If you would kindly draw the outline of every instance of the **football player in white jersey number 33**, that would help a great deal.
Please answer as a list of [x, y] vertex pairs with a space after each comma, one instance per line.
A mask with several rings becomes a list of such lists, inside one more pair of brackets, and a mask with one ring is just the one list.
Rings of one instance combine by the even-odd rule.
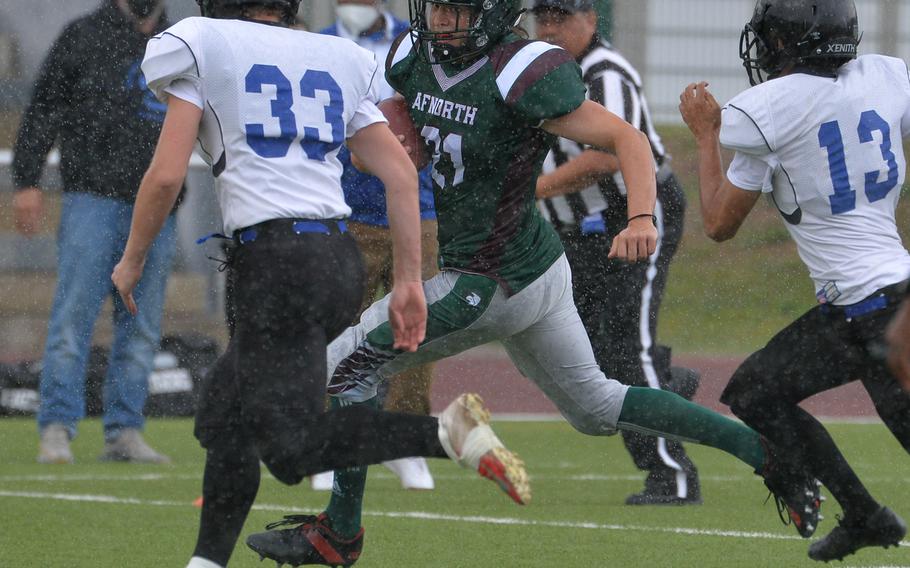
[[[910, 272], [910, 257], [902, 244], [895, 224], [895, 208], [906, 171], [901, 139], [910, 135], [910, 76], [903, 60], [879, 55], [857, 56], [858, 30], [854, 0], [759, 0], [741, 38], [741, 55], [753, 86], [733, 99], [721, 110], [703, 83], [689, 85], [681, 96], [680, 111], [698, 143], [701, 207], [706, 233], [717, 242], [732, 238], [761, 194], [769, 193], [811, 274], [819, 304], [787, 327], [741, 364], [721, 397], [742, 420], [796, 458], [801, 458], [812, 474], [824, 484], [843, 508], [844, 518], [826, 537], [810, 546], [809, 557], [822, 561], [837, 560], [866, 546], [896, 546], [907, 532], [903, 519], [871, 497], [821, 424], [797, 404], [817, 393], [860, 379], [884, 422], [906, 450], [910, 451], [910, 394], [902, 390], [886, 366], [881, 353], [886, 326], [898, 306]], [[722, 170], [720, 145], [736, 152], [725, 176]]]
[[[150, 40], [142, 67], [150, 89], [169, 106], [156, 152], [139, 190], [128, 244], [112, 278], [127, 307], [135, 314], [134, 295], [148, 249], [178, 195], [195, 142], [212, 168], [226, 232], [237, 244], [233, 259], [235, 330], [229, 346], [200, 390], [195, 433], [207, 451], [200, 528], [190, 568], [226, 566], [260, 484], [260, 458], [276, 478], [289, 485], [317, 472], [411, 456], [447, 456], [441, 437], [461, 451], [469, 433], [473, 452], [499, 473], [506, 469], [501, 462], [512, 457], [484, 422], [463, 412], [460, 396], [450, 419], [441, 427], [437, 418], [346, 408], [325, 412], [326, 347], [355, 317], [362, 298], [363, 266], [354, 240], [348, 235], [343, 219], [350, 214], [340, 187], [339, 147], [345, 142], [386, 185], [393, 244], [394, 285], [389, 310], [396, 350], [413, 351], [424, 338], [427, 313], [420, 272], [420, 231], [416, 169], [377, 108], [378, 64], [373, 54], [346, 40], [290, 29], [300, 0], [198, 0], [204, 18], [187, 18]], [[523, 466], [516, 461], [510, 471], [523, 474]]]

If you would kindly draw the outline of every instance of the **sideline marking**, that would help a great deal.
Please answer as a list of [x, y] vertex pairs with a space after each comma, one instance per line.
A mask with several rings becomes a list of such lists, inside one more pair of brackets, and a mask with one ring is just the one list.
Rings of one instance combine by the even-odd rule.
[[[764, 532], [738, 531], [711, 529], [699, 529], [680, 527], [653, 527], [634, 525], [607, 524], [590, 522], [549, 521], [500, 517], [447, 515], [420, 511], [400, 512], [363, 511], [363, 515], [372, 517], [414, 519], [496, 525], [527, 526], [615, 531], [655, 532], [696, 536], [707, 536], [744, 539], [789, 540], [803, 541], [802, 537]], [[0, 490], [0, 497], [36, 499], [114, 504], [168, 507], [192, 508], [192, 503], [164, 500], [149, 500], [102, 495], [4, 491]], [[321, 510], [294, 507], [272, 504], [253, 504], [253, 510], [286, 512], [292, 510], [308, 513], [320, 512]], [[901, 541], [900, 547], [910, 547], [910, 541]]]

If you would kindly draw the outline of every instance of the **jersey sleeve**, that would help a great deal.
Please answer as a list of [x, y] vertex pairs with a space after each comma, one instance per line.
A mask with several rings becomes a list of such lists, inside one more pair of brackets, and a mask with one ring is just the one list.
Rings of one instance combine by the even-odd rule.
[[380, 97], [381, 81], [381, 76], [378, 70], [378, 64], [373, 54], [372, 65], [368, 67], [367, 71], [372, 73], [367, 91], [359, 102], [358, 106], [347, 126], [346, 136], [349, 137], [362, 128], [378, 122], [388, 122], [376, 105], [379, 101]]
[[415, 51], [415, 44], [410, 31], [404, 31], [394, 41], [390, 49], [385, 62], [385, 79], [392, 88], [397, 92], [402, 92], [404, 80], [408, 74], [409, 63], [412, 58], [410, 57]]
[[735, 155], [727, 171], [727, 179], [735, 186], [748, 191], [768, 191], [772, 189], [771, 178], [775, 165], [773, 151], [767, 134], [769, 119], [767, 105], [762, 102], [761, 94], [755, 89], [750, 89], [733, 98], [722, 110], [721, 119], [720, 142], [723, 147], [735, 151]]
[[736, 152], [727, 172], [727, 178], [734, 186], [747, 191], [754, 191], [769, 192], [773, 189], [772, 182], [772, 176], [774, 169], [773, 159], [769, 157], [759, 157], [742, 152]]
[[[165, 102], [169, 93], [194, 103], [201, 107], [204, 99], [201, 89], [200, 73], [198, 55], [202, 52], [199, 48], [198, 29], [189, 17], [149, 40], [142, 64], [142, 70], [149, 88], [160, 101]], [[168, 90], [173, 84], [174, 90]]]
[[723, 108], [721, 118], [720, 142], [723, 147], [732, 150], [758, 156], [762, 156], [773, 151], [772, 142], [770, 138], [769, 117], [767, 110], [767, 105], [761, 103], [758, 96], [749, 96], [751, 91], [747, 91], [732, 100]]
[[898, 84], [902, 85], [905, 96], [903, 100], [905, 105], [904, 112], [901, 119], [901, 128], [902, 138], [910, 137], [910, 70], [902, 60], [898, 60], [897, 64], [899, 68], [897, 73], [897, 77]]
[[172, 96], [191, 103], [199, 108], [204, 110], [204, 99], [198, 82], [193, 82], [186, 79], [178, 79], [163, 89], [167, 96]]
[[[902, 137], [907, 138], [910, 134], [910, 104], [908, 104], [902, 117], [901, 122]], [[910, 68], [904, 68], [907, 75], [907, 99], [910, 100]]]
[[581, 69], [569, 53], [562, 49], [548, 43], [536, 41], [525, 45], [514, 54], [497, 75], [496, 82], [505, 103], [514, 109], [530, 123], [538, 124], [544, 120], [561, 117], [577, 109], [585, 100], [586, 87], [582, 79]]

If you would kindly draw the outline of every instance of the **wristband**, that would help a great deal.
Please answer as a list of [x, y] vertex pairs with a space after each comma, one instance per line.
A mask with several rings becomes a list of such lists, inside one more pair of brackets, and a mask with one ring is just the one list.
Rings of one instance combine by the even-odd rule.
[[635, 219], [642, 217], [650, 217], [652, 221], [652, 222], [656, 227], [657, 223], [657, 219], [656, 215], [647, 213], [643, 213], [641, 214], [635, 215], [631, 217], [626, 222], [630, 222]]

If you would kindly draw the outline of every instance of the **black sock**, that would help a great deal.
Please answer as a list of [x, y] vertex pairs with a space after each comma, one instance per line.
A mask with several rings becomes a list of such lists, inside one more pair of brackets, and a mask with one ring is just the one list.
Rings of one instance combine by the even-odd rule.
[[203, 505], [200, 517], [200, 526], [194, 555], [210, 560], [223, 566], [227, 566], [238, 537], [257, 494], [260, 480], [260, 470], [259, 459], [251, 445], [237, 444], [237, 446], [223, 445], [212, 448], [207, 451], [203, 485]]

